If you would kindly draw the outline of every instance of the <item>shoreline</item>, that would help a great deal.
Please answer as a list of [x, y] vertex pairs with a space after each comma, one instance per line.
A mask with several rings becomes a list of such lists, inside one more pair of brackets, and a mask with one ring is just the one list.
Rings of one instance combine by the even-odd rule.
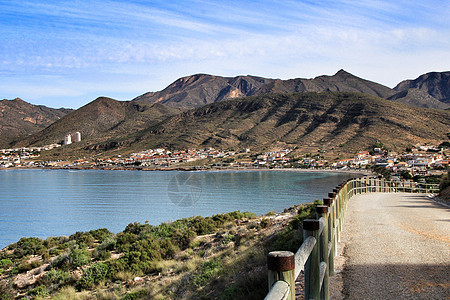
[[246, 167], [230, 168], [209, 168], [202, 166], [197, 167], [166, 167], [162, 168], [126, 167], [54, 167], [20, 167], [0, 168], [0, 171], [5, 170], [25, 170], [29, 169], [34, 170], [93, 170], [116, 171], [184, 171], [188, 172], [201, 171], [276, 171], [299, 172], [323, 172], [330, 173], [353, 174], [362, 176], [366, 176], [375, 175], [374, 171], [358, 170], [354, 170], [350, 169], [346, 170], [338, 169], [314, 169], [292, 168], [250, 168]]

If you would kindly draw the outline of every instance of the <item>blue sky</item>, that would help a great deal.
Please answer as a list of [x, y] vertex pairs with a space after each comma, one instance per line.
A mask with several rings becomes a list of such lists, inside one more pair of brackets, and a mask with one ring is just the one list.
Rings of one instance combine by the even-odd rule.
[[106, 96], [119, 100], [128, 100], [146, 92], [161, 90], [179, 77], [199, 73], [205, 73], [223, 76], [252, 75], [274, 78], [310, 78], [325, 74], [330, 76], [342, 68], [360, 77], [393, 87], [401, 80], [414, 78], [427, 72], [450, 70], [450, 1], [371, 1], [367, 0], [303, 1], [156, 1], [60, 0], [54, 1], [0, 0], [0, 99], [20, 98], [31, 103], [55, 107], [79, 108], [100, 96]]

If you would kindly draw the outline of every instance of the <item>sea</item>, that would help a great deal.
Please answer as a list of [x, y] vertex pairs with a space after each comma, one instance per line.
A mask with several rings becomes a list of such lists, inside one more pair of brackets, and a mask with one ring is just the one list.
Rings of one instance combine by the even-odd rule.
[[51, 236], [70, 235], [78, 231], [87, 231], [104, 227], [115, 233], [122, 232], [129, 223], [137, 222], [155, 225], [197, 215], [206, 216], [239, 210], [252, 212], [261, 215], [271, 212], [281, 212], [285, 209], [297, 204], [311, 202], [317, 199], [323, 199], [335, 186], [356, 175], [343, 173], [261, 170], [235, 171], [189, 171], [81, 170], [14, 169], [0, 170], [0, 249], [17, 241], [22, 237], [38, 237], [44, 239]]

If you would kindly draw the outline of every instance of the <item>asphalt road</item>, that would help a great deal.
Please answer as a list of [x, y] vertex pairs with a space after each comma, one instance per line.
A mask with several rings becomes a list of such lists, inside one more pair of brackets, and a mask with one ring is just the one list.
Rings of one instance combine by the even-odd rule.
[[341, 240], [345, 261], [343, 265], [342, 277], [343, 283], [342, 294], [335, 298], [355, 299], [450, 299], [450, 209], [440, 205], [421, 194], [393, 193], [375, 193], [355, 196], [349, 202], [347, 209]]

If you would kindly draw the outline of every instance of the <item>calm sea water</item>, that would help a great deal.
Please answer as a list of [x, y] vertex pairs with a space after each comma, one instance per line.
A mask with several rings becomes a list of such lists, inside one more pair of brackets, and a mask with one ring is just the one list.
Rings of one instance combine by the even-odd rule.
[[264, 214], [270, 211], [280, 212], [293, 205], [324, 198], [330, 190], [352, 175], [319, 172], [263, 171], [209, 171], [193, 172], [159, 171], [146, 172], [142, 171], [60, 170], [0, 170], [0, 249], [24, 236], [45, 238], [50, 236], [69, 235], [79, 231], [86, 231], [99, 228], [106, 228], [115, 233], [122, 231], [129, 222], [148, 222], [155, 225], [165, 222], [195, 215], [210, 216], [214, 214], [238, 210]]

